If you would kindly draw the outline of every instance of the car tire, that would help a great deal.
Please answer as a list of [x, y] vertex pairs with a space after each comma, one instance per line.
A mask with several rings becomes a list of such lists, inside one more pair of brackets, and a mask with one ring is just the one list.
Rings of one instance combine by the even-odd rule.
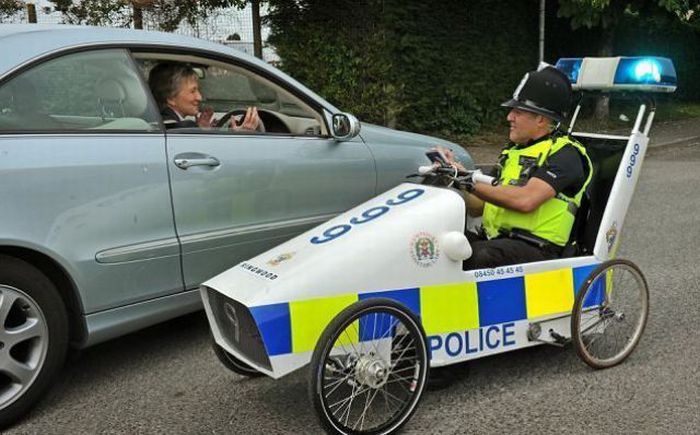
[[55, 380], [65, 361], [68, 345], [69, 334], [68, 319], [64, 303], [52, 281], [34, 266], [23, 260], [0, 254], [0, 428], [6, 427], [17, 421], [36, 403]]

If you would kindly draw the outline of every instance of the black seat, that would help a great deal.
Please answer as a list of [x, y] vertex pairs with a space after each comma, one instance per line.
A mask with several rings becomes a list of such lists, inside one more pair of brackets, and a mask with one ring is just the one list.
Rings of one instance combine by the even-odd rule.
[[609, 196], [627, 141], [626, 139], [615, 139], [575, 137], [585, 147], [593, 165], [593, 176], [587, 188], [576, 216], [570, 239], [562, 254], [562, 257], [592, 255], [602, 218], [607, 205]]

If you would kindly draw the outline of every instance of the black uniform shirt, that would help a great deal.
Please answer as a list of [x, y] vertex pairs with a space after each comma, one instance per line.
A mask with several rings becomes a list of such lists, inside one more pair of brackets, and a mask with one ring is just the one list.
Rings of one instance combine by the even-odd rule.
[[556, 193], [562, 193], [570, 198], [577, 194], [585, 182], [588, 175], [588, 166], [585, 158], [574, 146], [566, 145], [558, 151], [548, 157], [546, 162], [540, 167], [535, 170], [532, 176], [540, 179], [552, 186]]

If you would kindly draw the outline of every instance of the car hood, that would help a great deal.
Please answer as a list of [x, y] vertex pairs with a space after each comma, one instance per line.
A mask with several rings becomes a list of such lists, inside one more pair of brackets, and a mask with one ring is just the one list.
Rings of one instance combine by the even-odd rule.
[[445, 147], [453, 150], [457, 158], [468, 168], [473, 166], [474, 162], [470, 155], [461, 145], [442, 139], [430, 136], [414, 133], [396, 130], [368, 123], [363, 122], [361, 128], [360, 135], [364, 142], [370, 146], [373, 144], [394, 144], [398, 146], [420, 147], [427, 150], [437, 145]]

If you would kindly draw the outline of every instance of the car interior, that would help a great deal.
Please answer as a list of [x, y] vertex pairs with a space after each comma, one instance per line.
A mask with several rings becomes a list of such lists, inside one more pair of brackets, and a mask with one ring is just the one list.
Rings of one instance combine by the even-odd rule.
[[139, 78], [131, 66], [129, 58], [124, 50], [109, 49], [65, 55], [39, 64], [9, 80], [0, 87], [0, 130], [83, 130], [87, 129], [122, 130], [159, 130], [158, 114], [149, 105], [148, 97], [143, 91]]
[[[146, 82], [151, 68], [162, 62], [183, 62], [193, 67], [198, 74], [203, 107], [211, 107], [215, 113], [215, 118], [219, 120], [218, 125], [224, 133], [228, 131], [227, 122], [231, 116], [242, 117], [248, 107], [256, 107], [265, 128], [265, 133], [315, 136], [328, 134], [319, 114], [300, 99], [275, 83], [244, 68], [216, 60], [196, 56], [145, 52], [137, 52], [132, 54]], [[191, 131], [197, 129], [182, 129]]]

